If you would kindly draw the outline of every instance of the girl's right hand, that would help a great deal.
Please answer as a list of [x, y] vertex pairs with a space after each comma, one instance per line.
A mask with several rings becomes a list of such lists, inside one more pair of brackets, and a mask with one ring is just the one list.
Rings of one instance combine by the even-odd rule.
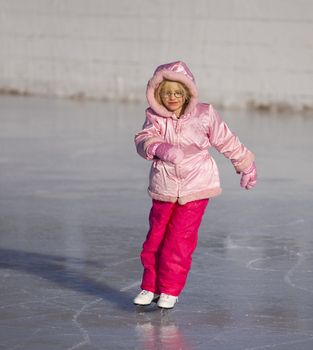
[[179, 148], [168, 143], [157, 143], [150, 145], [148, 148], [148, 152], [151, 152], [151, 154], [162, 160], [166, 162], [169, 162], [174, 164], [178, 164], [183, 160], [184, 156], [184, 155], [183, 151]]

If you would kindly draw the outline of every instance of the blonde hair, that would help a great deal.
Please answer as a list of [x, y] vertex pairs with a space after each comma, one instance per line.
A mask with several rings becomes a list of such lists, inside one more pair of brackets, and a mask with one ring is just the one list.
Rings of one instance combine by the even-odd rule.
[[164, 79], [156, 89], [154, 94], [155, 96], [156, 101], [161, 105], [163, 105], [161, 94], [165, 87], [167, 83], [172, 82], [177, 83], [177, 84], [179, 87], [179, 92], [183, 93], [184, 98], [185, 100], [184, 104], [185, 106], [189, 103], [191, 96], [189, 89], [182, 83], [178, 81], [173, 81]]

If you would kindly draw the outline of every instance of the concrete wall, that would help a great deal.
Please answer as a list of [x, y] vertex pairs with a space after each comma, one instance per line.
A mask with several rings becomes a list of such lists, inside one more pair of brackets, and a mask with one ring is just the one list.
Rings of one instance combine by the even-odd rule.
[[296, 109], [313, 108], [313, 0], [307, 0], [104, 0], [0, 0], [0, 91], [4, 92], [74, 97], [128, 100], [143, 100], [146, 82], [158, 64], [180, 59], [189, 64], [198, 82], [201, 99], [225, 106], [250, 107], [290, 107]]

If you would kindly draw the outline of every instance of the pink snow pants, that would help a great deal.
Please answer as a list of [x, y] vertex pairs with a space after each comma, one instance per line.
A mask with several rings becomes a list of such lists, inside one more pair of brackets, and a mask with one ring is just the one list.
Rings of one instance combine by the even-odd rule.
[[158, 294], [163, 293], [178, 296], [182, 290], [186, 282], [187, 276], [191, 266], [192, 258], [192, 254], [196, 247], [198, 238], [198, 230], [209, 199], [191, 201], [183, 205], [175, 203], [153, 200], [153, 204], [150, 213], [149, 220], [150, 226], [141, 254], [141, 259], [144, 269], [141, 288]]

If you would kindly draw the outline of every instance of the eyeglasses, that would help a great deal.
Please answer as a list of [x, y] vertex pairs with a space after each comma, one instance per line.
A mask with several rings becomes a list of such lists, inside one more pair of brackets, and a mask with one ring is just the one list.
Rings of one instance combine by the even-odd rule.
[[184, 97], [184, 93], [182, 92], [163, 92], [165, 93], [161, 93], [161, 96], [164, 98], [170, 98], [173, 94], [175, 98], [180, 98]]

